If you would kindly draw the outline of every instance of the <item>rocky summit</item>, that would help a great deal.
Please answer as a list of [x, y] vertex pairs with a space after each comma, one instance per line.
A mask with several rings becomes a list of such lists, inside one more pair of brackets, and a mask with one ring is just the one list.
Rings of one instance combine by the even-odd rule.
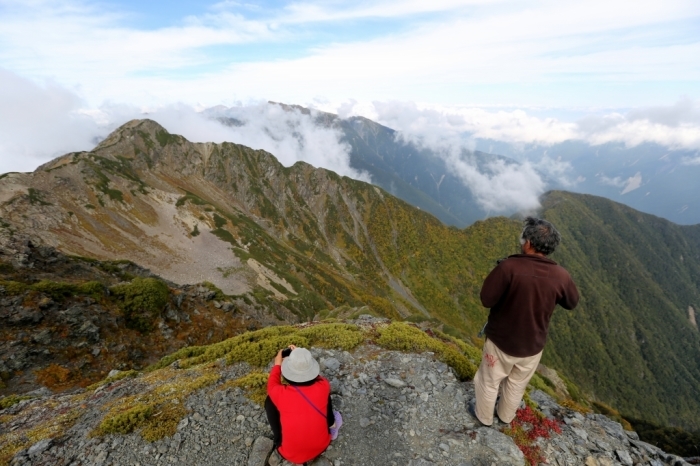
[[[390, 322], [364, 316], [352, 323], [370, 338], [350, 350], [314, 347], [310, 348], [321, 365], [323, 375], [331, 381], [334, 408], [342, 413], [344, 421], [338, 438], [312, 465], [411, 465], [479, 466], [536, 464], [601, 466], [622, 465], [684, 465], [690, 463], [639, 440], [637, 435], [601, 414], [584, 414], [566, 407], [542, 391], [531, 389], [526, 406], [511, 425], [483, 426], [467, 413], [466, 405], [474, 396], [472, 382], [462, 380], [460, 373], [438, 352], [405, 352], [385, 349], [382, 331]], [[271, 432], [261, 405], [269, 365], [260, 371], [246, 362], [229, 363], [232, 357], [212, 348], [191, 351], [162, 360], [164, 367], [137, 375], [116, 372], [95, 387], [60, 395], [39, 394], [0, 410], [0, 462], [14, 466], [25, 465], [197, 465], [288, 466], [272, 448]], [[553, 427], [552, 431], [543, 430], [533, 443], [526, 444], [527, 433], [542, 427], [527, 424], [527, 416], [536, 413], [529, 421]]]

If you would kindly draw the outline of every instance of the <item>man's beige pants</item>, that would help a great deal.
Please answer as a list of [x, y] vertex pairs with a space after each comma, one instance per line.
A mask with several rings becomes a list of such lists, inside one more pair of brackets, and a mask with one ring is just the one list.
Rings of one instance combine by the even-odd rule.
[[501, 397], [498, 403], [497, 412], [501, 421], [509, 423], [513, 420], [528, 383], [534, 374], [541, 358], [542, 352], [535, 355], [523, 358], [514, 357], [502, 352], [494, 343], [487, 339], [484, 345], [481, 364], [474, 378], [474, 382], [476, 398], [476, 414], [480, 422], [487, 426], [493, 423], [494, 408], [500, 387]]

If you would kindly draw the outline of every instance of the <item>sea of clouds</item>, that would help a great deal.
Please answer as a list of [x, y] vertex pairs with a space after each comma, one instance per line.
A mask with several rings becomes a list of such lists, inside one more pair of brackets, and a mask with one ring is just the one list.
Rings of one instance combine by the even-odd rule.
[[[364, 116], [396, 130], [398, 142], [429, 149], [444, 160], [446, 165], [473, 193], [484, 211], [494, 213], [537, 208], [539, 196], [555, 181], [560, 186], [574, 187], [578, 182], [568, 162], [550, 158], [543, 149], [538, 156], [511, 160], [495, 159], [483, 165], [470, 155], [478, 138], [501, 141], [517, 146], [547, 146], [570, 140], [584, 141], [593, 146], [616, 141], [630, 147], [646, 142], [654, 142], [670, 148], [700, 149], [700, 104], [689, 99], [683, 99], [672, 106], [640, 109], [621, 114], [616, 112], [584, 117], [574, 122], [535, 116], [522, 109], [506, 110], [428, 106], [408, 102], [383, 102], [361, 103], [350, 101], [323, 110], [333, 111], [341, 117]], [[286, 167], [300, 161], [371, 183], [368, 175], [350, 166], [350, 148], [342, 139], [342, 133], [334, 128], [316, 124], [312, 114], [259, 102], [207, 109], [186, 104], [173, 104], [150, 109], [108, 102], [97, 108], [87, 108], [77, 92], [50, 82], [39, 84], [0, 68], [0, 167], [0, 173], [12, 171], [30, 171], [53, 158], [69, 152], [91, 149], [117, 127], [133, 118], [151, 118], [173, 133], [180, 134], [194, 142], [234, 142], [270, 152]], [[603, 182], [613, 186], [629, 187], [629, 180], [604, 177]], [[700, 156], [684, 158], [683, 164], [700, 165]], [[234, 125], [222, 124], [222, 117], [238, 123]]]

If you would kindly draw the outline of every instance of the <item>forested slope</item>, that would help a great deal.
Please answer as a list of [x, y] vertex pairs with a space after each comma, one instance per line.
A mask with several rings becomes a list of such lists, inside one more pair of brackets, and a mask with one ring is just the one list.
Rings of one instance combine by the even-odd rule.
[[555, 224], [564, 236], [564, 242], [553, 258], [570, 270], [580, 289], [583, 300], [574, 312], [560, 311], [555, 313], [544, 362], [561, 368], [581, 386], [597, 397], [617, 407], [626, 415], [694, 428], [700, 427], [697, 417], [700, 407], [700, 334], [688, 318], [688, 306], [697, 308], [700, 301], [700, 226], [679, 226], [660, 218], [640, 212], [600, 197], [552, 191], [544, 197], [542, 215]]

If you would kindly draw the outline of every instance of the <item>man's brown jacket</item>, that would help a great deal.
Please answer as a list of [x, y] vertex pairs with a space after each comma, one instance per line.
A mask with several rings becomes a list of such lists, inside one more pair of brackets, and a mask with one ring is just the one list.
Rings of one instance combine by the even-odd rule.
[[579, 300], [578, 290], [569, 273], [555, 262], [543, 256], [526, 254], [519, 254], [510, 256], [498, 264], [487, 277], [482, 287], [480, 296], [483, 306], [491, 308], [485, 333], [488, 339], [504, 352], [514, 357], [527, 357], [539, 353], [545, 346], [550, 318], [557, 304], [568, 310], [575, 308]]

